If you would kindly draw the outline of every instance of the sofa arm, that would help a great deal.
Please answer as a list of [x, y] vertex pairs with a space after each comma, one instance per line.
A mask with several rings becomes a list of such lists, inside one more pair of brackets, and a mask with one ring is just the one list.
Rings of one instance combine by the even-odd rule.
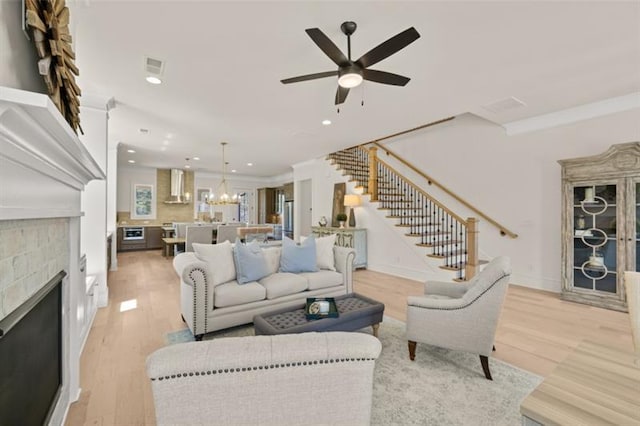
[[181, 313], [191, 332], [198, 337], [207, 332], [206, 327], [206, 319], [207, 313], [214, 302], [214, 291], [208, 291], [213, 282], [213, 275], [207, 263], [199, 260], [195, 257], [194, 253], [187, 252], [182, 253], [175, 257], [173, 263], [176, 271], [181, 279], [180, 290], [181, 304]]
[[[327, 424], [369, 424], [372, 400], [373, 370], [382, 346], [375, 337], [362, 333], [330, 332], [212, 339], [208, 341], [172, 345], [159, 349], [147, 358], [147, 374], [151, 381], [157, 424], [208, 424], [214, 421], [218, 424], [306, 424], [320, 420]], [[257, 409], [248, 409], [247, 401]]]
[[343, 275], [343, 282], [347, 289], [347, 293], [353, 293], [353, 275], [355, 255], [355, 250], [350, 248], [335, 246], [333, 247], [334, 253], [334, 260], [336, 271]]

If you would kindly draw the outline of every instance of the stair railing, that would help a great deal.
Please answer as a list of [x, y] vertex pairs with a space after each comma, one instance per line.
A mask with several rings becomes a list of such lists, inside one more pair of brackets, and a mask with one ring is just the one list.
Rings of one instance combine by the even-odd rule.
[[418, 238], [418, 246], [431, 248], [433, 257], [443, 258], [444, 268], [458, 271], [458, 280], [467, 280], [475, 275], [478, 263], [477, 239], [478, 235], [477, 219], [473, 218], [463, 219], [401, 174], [391, 166], [380, 159], [376, 159], [379, 208], [391, 212], [386, 217], [398, 219], [399, 225], [408, 229], [407, 236]]
[[379, 202], [379, 209], [384, 209], [390, 212], [387, 217], [401, 220], [398, 225], [409, 229], [407, 236], [419, 238], [418, 246], [431, 247], [433, 251], [430, 256], [444, 259], [444, 269], [448, 269], [458, 271], [457, 281], [468, 280], [476, 274], [478, 266], [478, 220], [474, 218], [463, 219], [445, 206], [377, 156], [377, 147], [357, 146], [329, 154], [328, 158], [336, 163], [365, 193], [370, 195], [370, 200]]

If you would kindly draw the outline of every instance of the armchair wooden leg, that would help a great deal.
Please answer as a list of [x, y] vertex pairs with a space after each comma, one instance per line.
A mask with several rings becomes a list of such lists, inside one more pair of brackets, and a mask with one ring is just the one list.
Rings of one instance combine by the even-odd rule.
[[485, 376], [488, 380], [492, 380], [492, 377], [489, 368], [488, 357], [486, 356], [480, 355], [480, 359], [481, 363]]
[[203, 337], [203, 334], [198, 334], [200, 335], [195, 335], [194, 337], [196, 342], [197, 341], [202, 341]]
[[493, 345], [492, 351], [496, 351], [495, 345]]
[[408, 343], [409, 355], [411, 361], [412, 359], [412, 362], [415, 358], [416, 342], [414, 341], [410, 341], [409, 339]]

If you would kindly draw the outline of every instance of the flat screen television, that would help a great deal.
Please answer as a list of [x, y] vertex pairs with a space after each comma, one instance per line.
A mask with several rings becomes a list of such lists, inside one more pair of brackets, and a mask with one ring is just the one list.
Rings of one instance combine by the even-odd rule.
[[0, 321], [0, 425], [39, 425], [46, 424], [56, 404], [62, 384], [62, 318], [61, 314], [62, 282], [65, 273], [61, 272], [31, 298]]

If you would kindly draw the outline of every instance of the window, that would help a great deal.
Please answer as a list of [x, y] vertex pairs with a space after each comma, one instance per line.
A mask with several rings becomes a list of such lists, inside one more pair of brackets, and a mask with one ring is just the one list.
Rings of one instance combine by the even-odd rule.
[[239, 200], [239, 222], [247, 223], [251, 222], [250, 218], [249, 207], [249, 200], [246, 192], [240, 193], [238, 198]]

